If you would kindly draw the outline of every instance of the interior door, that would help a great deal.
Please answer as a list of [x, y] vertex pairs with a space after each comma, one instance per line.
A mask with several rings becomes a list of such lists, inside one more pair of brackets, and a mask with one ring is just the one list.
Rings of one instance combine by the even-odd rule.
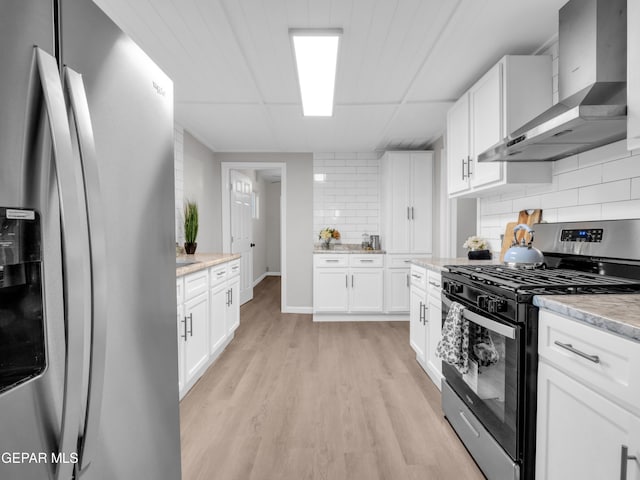
[[252, 190], [252, 181], [245, 175], [233, 169], [230, 173], [231, 189], [230, 197], [231, 213], [231, 247], [232, 253], [236, 253], [241, 255], [240, 262], [241, 266], [240, 291], [240, 301], [242, 305], [253, 298], [253, 249], [252, 214], [251, 196]]

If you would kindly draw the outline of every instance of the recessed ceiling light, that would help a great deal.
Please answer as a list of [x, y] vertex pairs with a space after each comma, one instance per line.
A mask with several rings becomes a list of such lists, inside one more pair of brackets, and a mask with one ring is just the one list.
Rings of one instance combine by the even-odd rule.
[[340, 38], [342, 34], [342, 29], [290, 29], [289, 33], [291, 37], [297, 66], [298, 78], [303, 107], [303, 115], [308, 116], [332, 116], [338, 51]]

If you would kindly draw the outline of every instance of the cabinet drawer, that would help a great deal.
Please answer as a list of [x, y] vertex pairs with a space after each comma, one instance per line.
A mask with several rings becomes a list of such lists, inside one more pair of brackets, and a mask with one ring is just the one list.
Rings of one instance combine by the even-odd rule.
[[427, 277], [428, 283], [427, 289], [429, 294], [439, 298], [441, 291], [441, 273], [430, 270]]
[[328, 254], [315, 254], [314, 257], [314, 267], [340, 267], [348, 265], [348, 257], [351, 255], [343, 254], [332, 255]]
[[185, 301], [194, 297], [204, 292], [207, 292], [209, 287], [208, 278], [208, 270], [205, 269], [201, 271], [195, 272], [184, 276], [184, 299]]
[[183, 303], [184, 299], [184, 280], [182, 276], [176, 279], [176, 288], [177, 304], [179, 305]]
[[[640, 363], [640, 344], [577, 321], [543, 310], [540, 314], [539, 329], [539, 352], [540, 358], [568, 373], [572, 377], [587, 384], [603, 395], [617, 401], [636, 413], [640, 415], [640, 376], [637, 371], [637, 367]], [[580, 353], [586, 354], [590, 358], [585, 358]]]
[[240, 259], [229, 262], [228, 267], [227, 265], [228, 271], [228, 276], [231, 277], [236, 276], [240, 274]]
[[226, 280], [229, 274], [229, 264], [223, 264], [211, 268], [209, 271], [210, 281], [210, 288], [218, 285]]
[[425, 268], [416, 266], [415, 264], [411, 266], [410, 274], [411, 278], [410, 279], [412, 285], [422, 289], [422, 290], [426, 290], [427, 286], [427, 272]]
[[351, 254], [349, 260], [350, 266], [355, 267], [383, 267], [383, 255], [375, 254], [355, 255]]
[[412, 258], [415, 256], [391, 255], [387, 255], [387, 268], [410, 268]]

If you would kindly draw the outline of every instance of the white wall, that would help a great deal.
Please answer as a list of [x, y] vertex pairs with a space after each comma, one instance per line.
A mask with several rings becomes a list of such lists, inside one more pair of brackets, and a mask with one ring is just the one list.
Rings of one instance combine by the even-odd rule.
[[[335, 227], [341, 232], [341, 243], [361, 243], [363, 233], [380, 234], [379, 175], [379, 155], [373, 151], [368, 153], [317, 153], [313, 155], [313, 241], [318, 242], [318, 233], [325, 227]], [[315, 180], [318, 175], [325, 175], [323, 180]]]
[[280, 228], [281, 216], [281, 182], [276, 183], [267, 183], [265, 191], [266, 194], [262, 201], [265, 209], [266, 225], [266, 237], [267, 249], [266, 256], [267, 272], [281, 273], [281, 248], [280, 244], [281, 240]]
[[199, 230], [197, 240], [198, 246], [196, 251], [204, 253], [222, 252], [222, 243], [221, 230], [222, 220], [220, 199], [221, 177], [220, 164], [214, 156], [213, 152], [191, 135], [188, 131], [184, 131], [184, 200], [193, 200], [197, 202], [199, 209]]

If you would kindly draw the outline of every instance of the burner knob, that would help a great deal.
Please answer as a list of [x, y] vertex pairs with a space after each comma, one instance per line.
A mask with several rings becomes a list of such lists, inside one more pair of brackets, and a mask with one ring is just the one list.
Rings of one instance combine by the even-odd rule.
[[448, 293], [453, 294], [462, 293], [463, 289], [462, 285], [455, 282], [448, 282], [446, 283], [445, 284], [445, 288]]
[[506, 311], [507, 307], [506, 303], [505, 301], [498, 298], [497, 298], [492, 297], [488, 299], [487, 306], [487, 310], [492, 313], [502, 312]]
[[488, 310], [488, 305], [489, 297], [486, 295], [479, 295], [476, 299], [476, 303], [477, 307], [484, 310]]

